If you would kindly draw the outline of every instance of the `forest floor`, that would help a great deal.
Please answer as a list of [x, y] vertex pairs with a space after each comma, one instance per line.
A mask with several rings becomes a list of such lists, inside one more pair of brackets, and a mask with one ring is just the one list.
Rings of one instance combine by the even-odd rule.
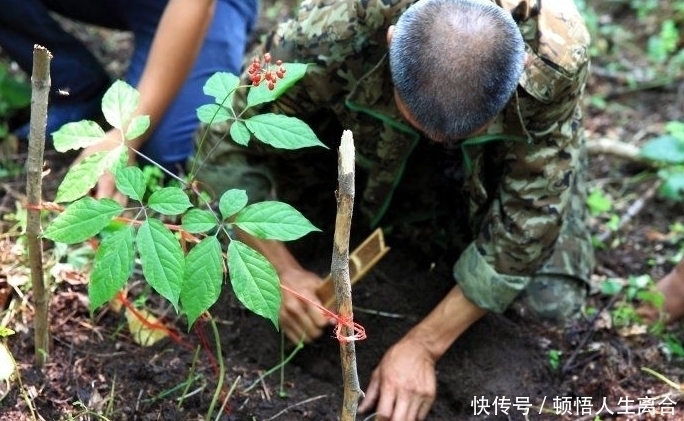
[[[684, 119], [683, 79], [649, 88], [630, 88], [599, 59], [588, 87], [586, 125], [592, 152], [590, 158], [591, 188], [612, 201], [612, 208], [590, 218], [592, 233], [605, 241], [597, 251], [597, 264], [587, 310], [581, 319], [562, 329], [538, 323], [511, 311], [501, 315], [488, 315], [469, 329], [437, 364], [438, 396], [428, 419], [434, 421], [471, 420], [684, 420], [682, 385], [684, 381], [684, 331], [680, 324], [654, 330], [634, 316], [638, 303], [630, 298], [627, 286], [617, 295], [606, 295], [599, 285], [608, 279], [631, 285], [641, 276], [657, 280], [668, 272], [681, 255], [684, 234], [681, 204], [654, 194], [655, 172], [648, 164], [594, 146], [606, 140], [636, 146], [663, 133], [666, 122]], [[0, 324], [17, 332], [3, 341], [17, 361], [20, 377], [0, 383], [0, 420], [204, 420], [218, 386], [220, 365], [216, 358], [216, 343], [210, 323], [201, 320], [190, 331], [155, 295], [144, 295], [144, 307], [161, 318], [171, 329], [167, 336], [151, 346], [140, 346], [122, 310], [109, 306], [91, 316], [87, 302], [88, 264], [93, 255], [89, 245], [66, 249], [46, 245], [46, 268], [51, 278], [50, 329], [52, 344], [48, 363], [41, 371], [33, 366], [33, 311], [24, 238], [19, 229], [25, 189], [24, 173], [1, 177], [0, 183]], [[218, 406], [225, 402], [222, 414], [211, 419], [245, 421], [295, 420], [338, 421], [343, 397], [338, 345], [331, 332], [301, 350], [285, 343], [269, 322], [246, 311], [228, 293], [211, 312], [217, 324], [225, 374], [218, 395]], [[368, 339], [356, 344], [358, 368], [362, 388], [385, 351], [434, 305], [452, 285], [450, 256], [428, 255], [388, 235], [391, 251], [354, 289], [355, 319], [367, 329]], [[81, 30], [81, 36], [109, 59], [109, 70], [115, 75], [124, 68], [130, 48], [130, 36], [89, 27]], [[70, 161], [53, 151], [46, 151], [45, 197], [55, 191]], [[323, 276], [329, 269], [329, 251], [306, 262]], [[264, 13], [260, 28], [283, 14], [271, 6]], [[611, 11], [628, 27], [634, 17], [624, 8]], [[138, 304], [139, 281], [132, 280], [128, 299]], [[26, 155], [4, 156], [3, 164], [24, 162]], [[333, 249], [329, 237], [319, 236], [319, 250]], [[609, 227], [621, 216], [626, 222], [613, 232]], [[505, 398], [509, 399], [510, 409], [503, 414]]]

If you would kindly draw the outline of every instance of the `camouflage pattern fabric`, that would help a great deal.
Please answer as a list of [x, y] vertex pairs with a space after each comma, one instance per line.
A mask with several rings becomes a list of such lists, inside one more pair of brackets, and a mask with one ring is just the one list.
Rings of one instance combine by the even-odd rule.
[[[254, 111], [290, 114], [307, 121], [330, 150], [276, 151], [254, 140], [246, 149], [228, 140], [228, 123], [202, 127], [197, 136], [197, 160], [203, 164], [197, 178], [219, 193], [229, 188], [246, 188], [252, 201], [274, 198], [302, 206], [290, 200], [319, 197], [327, 190], [334, 210], [336, 151], [343, 128], [353, 130], [357, 154], [358, 205], [369, 224], [390, 227], [427, 226], [439, 228], [455, 252], [454, 276], [466, 296], [480, 307], [497, 312], [504, 311], [536, 273], [556, 274], [587, 281], [593, 268], [593, 253], [585, 221], [584, 197], [586, 166], [581, 102], [589, 67], [587, 30], [572, 0], [544, 2], [501, 0], [495, 2], [511, 12], [525, 38], [528, 57], [516, 94], [483, 136], [466, 140], [459, 150], [447, 150], [424, 139], [403, 120], [394, 102], [387, 57], [386, 30], [414, 0], [303, 0], [295, 17], [279, 25], [254, 54], [268, 52], [285, 62], [312, 63], [305, 77], [275, 102]], [[246, 101], [244, 90], [235, 95], [235, 108], [242, 109]], [[334, 183], [326, 190], [316, 190], [324, 177]], [[328, 175], [322, 177], [319, 172], [327, 167]]]

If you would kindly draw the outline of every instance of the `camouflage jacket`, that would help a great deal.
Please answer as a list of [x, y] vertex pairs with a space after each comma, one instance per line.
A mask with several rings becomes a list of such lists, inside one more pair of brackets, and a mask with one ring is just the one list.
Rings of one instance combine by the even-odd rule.
[[[484, 135], [465, 141], [463, 148], [469, 168], [463, 187], [467, 198], [468, 211], [474, 224], [475, 239], [459, 257], [454, 269], [454, 276], [466, 295], [481, 307], [495, 311], [503, 311], [550, 254], [558, 237], [570, 198], [570, 186], [578, 175], [583, 146], [581, 99], [588, 72], [588, 32], [573, 2], [568, 0], [538, 1], [495, 0], [498, 5], [510, 11], [518, 23], [526, 43], [527, 61], [516, 94]], [[363, 208], [377, 222], [385, 211], [404, 170], [406, 160], [421, 137], [401, 116], [395, 105], [388, 65], [386, 30], [414, 0], [303, 0], [295, 17], [279, 25], [260, 47], [282, 61], [312, 63], [305, 77], [269, 107], [269, 111], [295, 115], [304, 119], [323, 107], [334, 113], [343, 128], [353, 130], [357, 153], [357, 164], [367, 169], [369, 176], [362, 193]], [[487, 168], [483, 156], [484, 143], [495, 148], [496, 162], [503, 170], [494, 186], [485, 181]]]

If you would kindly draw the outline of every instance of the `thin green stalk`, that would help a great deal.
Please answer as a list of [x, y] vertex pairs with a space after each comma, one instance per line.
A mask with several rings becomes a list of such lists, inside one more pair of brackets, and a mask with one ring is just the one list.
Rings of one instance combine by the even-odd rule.
[[248, 392], [254, 388], [261, 380], [274, 372], [289, 363], [300, 350], [304, 348], [303, 336], [302, 338], [296, 345], [292, 352], [284, 359], [281, 358], [281, 362], [275, 366], [265, 372], [264, 374], [260, 375], [259, 379], [251, 384], [251, 385], [244, 390], [244, 392]]
[[114, 375], [113, 379], [110, 393], [109, 397], [105, 411], [106, 416], [110, 416], [112, 414], [113, 410], [114, 396], [115, 396], [114, 391], [115, 393], [116, 379], [116, 375]]
[[214, 393], [205, 419], [209, 420], [210, 419], [220, 395], [223, 385], [225, 374], [225, 368], [221, 348], [220, 337], [217, 325], [214, 319], [211, 319], [211, 324], [216, 346], [217, 359], [219, 364], [219, 376], [216, 389]]
[[190, 369], [188, 375], [188, 380], [186, 381], [186, 385], [179, 399], [177, 406], [180, 409], [187, 393], [191, 385], [194, 381], [193, 375], [196, 368], [196, 362], [197, 364], [200, 349], [199, 345], [195, 351]]
[[[285, 375], [285, 365], [283, 364], [280, 368], [280, 376], [279, 391], [279, 395], [281, 398], [287, 395], [284, 389]], [[284, 362], [285, 354], [285, 336], [283, 331], [281, 329], [280, 334], [281, 343], [280, 352], [281, 350], [280, 360]]]

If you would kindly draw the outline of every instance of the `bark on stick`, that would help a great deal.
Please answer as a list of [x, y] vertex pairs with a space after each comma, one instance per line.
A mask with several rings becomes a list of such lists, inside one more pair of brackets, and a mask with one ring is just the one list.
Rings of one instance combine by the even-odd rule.
[[[353, 322], [353, 317], [350, 276], [349, 269], [349, 241], [355, 191], [354, 182], [355, 175], [354, 168], [354, 159], [355, 151], [352, 132], [345, 129], [342, 136], [338, 160], [338, 176], [339, 186], [337, 194], [337, 210], [331, 269], [331, 275], [333, 281], [338, 313], [341, 319], [347, 321], [349, 325], [340, 325], [340, 336], [350, 338], [354, 336], [354, 329], [350, 327]], [[341, 421], [352, 421], [356, 419], [359, 398], [363, 394], [359, 383], [356, 360], [355, 345], [354, 340], [340, 340], [340, 353], [344, 388]]]
[[50, 72], [51, 53], [44, 47], [35, 44], [33, 54], [31, 109], [27, 163], [27, 232], [28, 252], [35, 311], [34, 320], [34, 344], [35, 354], [34, 359], [36, 366], [41, 367], [46, 363], [49, 355], [49, 325], [48, 320], [49, 290], [44, 276], [43, 261], [41, 218], [43, 158], [44, 154], [46, 133], [48, 99], [51, 85]]

